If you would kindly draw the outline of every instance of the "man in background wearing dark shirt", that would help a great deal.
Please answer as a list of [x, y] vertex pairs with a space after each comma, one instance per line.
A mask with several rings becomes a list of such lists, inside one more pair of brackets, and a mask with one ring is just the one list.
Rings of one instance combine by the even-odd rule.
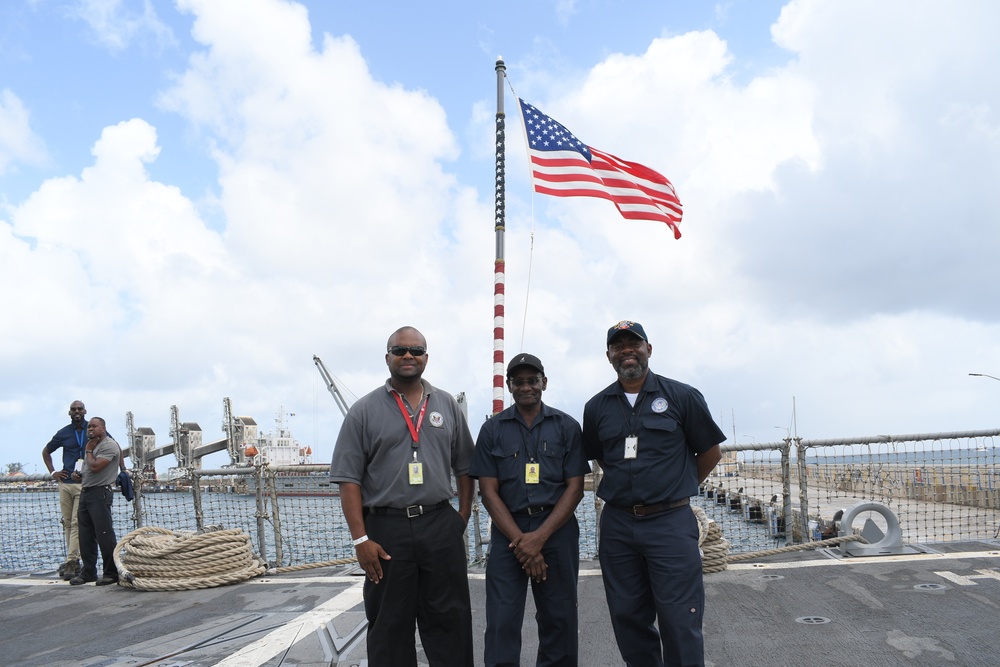
[[[59, 484], [59, 498], [66, 549], [66, 561], [59, 567], [58, 574], [65, 580], [70, 580], [80, 573], [80, 554], [78, 530], [78, 513], [81, 490], [79, 480], [73, 479], [72, 472], [81, 470], [86, 440], [86, 409], [83, 402], [76, 400], [71, 403], [69, 410], [70, 424], [60, 429], [43, 448], [42, 455], [43, 461], [49, 473]], [[52, 459], [52, 453], [62, 448], [62, 464], [60, 469], [56, 470]]]

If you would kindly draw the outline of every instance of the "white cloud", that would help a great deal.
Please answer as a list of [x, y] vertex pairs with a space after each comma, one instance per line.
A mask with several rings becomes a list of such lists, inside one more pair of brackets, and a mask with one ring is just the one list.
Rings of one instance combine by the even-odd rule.
[[[986, 3], [936, 22], [927, 6], [792, 2], [772, 28], [789, 61], [741, 82], [731, 73], [738, 64], [722, 38], [706, 31], [656, 39], [634, 54], [616, 54], [553, 87], [546, 72], [525, 71], [518, 91], [593, 145], [665, 172], [685, 203], [684, 238], [676, 243], [662, 224], [625, 222], [609, 202], [531, 196], [516, 119], [508, 114], [507, 350], [537, 352], [550, 372], [548, 401], [579, 416], [584, 401], [613, 378], [602, 351], [606, 327], [625, 317], [643, 321], [654, 345], [653, 369], [700, 387], [730, 434], [731, 415], [761, 442], [789, 419], [791, 397], [796, 395], [802, 435], [820, 437], [985, 427], [983, 388], [969, 385], [966, 374], [1000, 368], [996, 261], [997, 83], [976, 73], [997, 55]], [[454, 171], [460, 145], [435, 94], [377, 80], [367, 66], [363, 44], [332, 34], [313, 40], [306, 10], [291, 2], [182, 0], [200, 47], [158, 102], [195, 128], [217, 163], [220, 225], [209, 225], [191, 196], [150, 176], [160, 151], [155, 127], [138, 118], [108, 125], [94, 145], [92, 165], [43, 183], [0, 224], [1, 279], [12, 316], [0, 321], [0, 373], [23, 380], [0, 399], [0, 427], [15, 420], [46, 425], [34, 438], [48, 438], [75, 397], [105, 416], [132, 411], [165, 439], [169, 405], [217, 434], [223, 396], [265, 425], [280, 404], [313, 422], [297, 431], [323, 459], [331, 450], [339, 420], [310, 360], [315, 353], [359, 396], [383, 381], [384, 338], [402, 323], [422, 328], [431, 346], [428, 380], [452, 391], [468, 391], [474, 424], [490, 404], [493, 295], [492, 192], [475, 192]], [[492, 112], [470, 101], [467, 116], [492, 139]]]
[[[317, 380], [310, 358], [315, 352], [360, 395], [382, 380], [383, 341], [394, 328], [409, 322], [423, 329], [431, 342], [432, 366], [441, 378], [453, 376], [473, 358], [488, 359], [489, 340], [454, 347], [456, 321], [464, 331], [470, 323], [464, 313], [490, 313], [490, 235], [471, 239], [465, 220], [491, 220], [491, 212], [441, 168], [458, 150], [440, 105], [426, 94], [373, 81], [353, 41], [326, 37], [321, 52], [311, 50], [308, 24], [292, 5], [259, 1], [245, 22], [233, 21], [232, 8], [216, 2], [186, 5], [197, 13], [195, 33], [208, 47], [161, 100], [199, 125], [216, 146], [225, 229], [214, 231], [203, 222], [195, 205], [177, 189], [151, 180], [146, 167], [159, 155], [155, 129], [139, 118], [108, 127], [94, 146], [94, 163], [76, 176], [51, 179], [15, 210], [2, 242], [21, 258], [36, 287], [25, 291], [20, 319], [8, 326], [10, 362], [46, 378], [24, 392], [44, 390], [59, 407], [61, 394], [82, 395], [101, 412], [135, 411], [138, 424], [162, 418], [170, 404], [180, 404], [183, 414], [215, 414], [223, 396], [232, 396], [238, 412], [263, 418], [281, 403], [314, 407]], [[322, 450], [327, 456], [336, 430], [325, 427]], [[77, 322], [71, 350], [66, 348], [67, 321]], [[331, 413], [324, 401], [319, 418], [326, 424]]]
[[43, 164], [47, 159], [47, 153], [42, 139], [30, 128], [30, 115], [20, 99], [11, 90], [5, 89], [0, 92], [0, 175], [7, 173], [19, 163], [34, 164]]
[[141, 9], [135, 9], [135, 2], [125, 2], [121, 0], [79, 0], [78, 4], [70, 10], [71, 14], [87, 23], [97, 41], [112, 51], [121, 52], [128, 48], [136, 39], [151, 36], [158, 45], [172, 44], [174, 40], [171, 30], [158, 16], [151, 0], [142, 0]]
[[555, 4], [556, 14], [561, 24], [567, 24], [571, 21], [572, 17], [577, 13], [576, 0], [555, 0]]

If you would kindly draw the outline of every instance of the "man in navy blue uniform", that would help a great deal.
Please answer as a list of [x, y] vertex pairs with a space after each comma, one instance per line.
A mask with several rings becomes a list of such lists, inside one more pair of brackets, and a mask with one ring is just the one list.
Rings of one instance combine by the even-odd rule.
[[482, 425], [469, 475], [478, 478], [483, 502], [493, 521], [486, 573], [486, 601], [485, 666], [520, 666], [521, 635], [527, 587], [530, 578], [537, 615], [539, 645], [536, 666], [576, 666], [578, 662], [577, 578], [579, 567], [579, 529], [573, 512], [583, 496], [583, 476], [590, 471], [582, 450], [581, 429], [576, 419], [541, 402], [547, 382], [541, 361], [532, 354], [517, 354], [507, 367], [507, 384], [515, 403]]
[[600, 519], [599, 557], [611, 619], [620, 652], [628, 667], [667, 666], [704, 666], [703, 616], [704, 592], [697, 523], [688, 501], [721, 458], [720, 443], [726, 439], [712, 418], [702, 394], [691, 386], [649, 372], [648, 361], [653, 349], [642, 326], [634, 321], [622, 321], [610, 328], [607, 335], [607, 357], [619, 378], [585, 404], [583, 419], [583, 437], [586, 456], [599, 462], [605, 472], [597, 493], [606, 503]]

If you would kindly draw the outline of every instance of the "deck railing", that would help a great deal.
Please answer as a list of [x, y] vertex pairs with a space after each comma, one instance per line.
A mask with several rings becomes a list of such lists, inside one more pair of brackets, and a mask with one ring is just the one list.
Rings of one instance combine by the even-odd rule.
[[[836, 529], [836, 513], [862, 501], [881, 501], [898, 516], [906, 543], [996, 540], [1000, 535], [1000, 471], [994, 438], [1000, 437], [1000, 430], [819, 440], [792, 438], [773, 443], [723, 446], [724, 458], [694, 499], [721, 527], [732, 552], [756, 551], [830, 536]], [[327, 465], [270, 467], [265, 465], [202, 470], [188, 469], [171, 481], [148, 479], [140, 471], [132, 471], [136, 495], [133, 503], [116, 494], [113, 510], [118, 538], [140, 526], [154, 526], [181, 531], [200, 531], [216, 526], [245, 529], [262, 559], [276, 566], [323, 562], [355, 555]], [[43, 475], [0, 476], [0, 573], [53, 569], [66, 558], [56, 482]], [[581, 558], [596, 556], [597, 522], [601, 503], [590, 490], [576, 512], [581, 528]], [[488, 515], [478, 505], [468, 533], [470, 561], [482, 560], [488, 539]], [[875, 514], [871, 519], [878, 526], [882, 516]]]

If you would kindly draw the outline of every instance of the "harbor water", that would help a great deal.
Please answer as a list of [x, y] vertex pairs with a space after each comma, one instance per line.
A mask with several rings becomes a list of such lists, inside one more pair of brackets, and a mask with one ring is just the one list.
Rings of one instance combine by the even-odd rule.
[[[235, 493], [203, 492], [201, 498], [204, 525], [228, 529], [239, 528], [247, 532], [271, 565], [314, 563], [353, 557], [354, 550], [337, 496], [279, 497], [277, 507], [267, 503], [264, 514], [265, 531], [258, 530], [256, 498], [252, 495]], [[0, 554], [0, 572], [14, 572], [53, 569], [65, 559], [58, 493], [54, 491], [9, 491], [0, 494], [0, 534], [4, 547]], [[193, 497], [189, 491], [165, 491], [143, 495], [143, 525], [179, 531], [195, 531], [197, 527]], [[719, 523], [734, 550], [767, 549], [776, 545], [764, 526], [746, 523], [741, 512], [728, 511], [710, 499], [696, 496], [691, 502], [699, 504]], [[597, 558], [597, 515], [594, 492], [587, 491], [576, 512], [580, 528], [580, 553], [582, 559]], [[136, 527], [132, 504], [116, 493], [113, 510], [117, 537], [121, 539]], [[478, 527], [480, 536], [489, 536], [488, 514], [479, 507]], [[475, 526], [469, 526], [469, 562], [477, 560]], [[275, 539], [280, 534], [280, 562]]]

